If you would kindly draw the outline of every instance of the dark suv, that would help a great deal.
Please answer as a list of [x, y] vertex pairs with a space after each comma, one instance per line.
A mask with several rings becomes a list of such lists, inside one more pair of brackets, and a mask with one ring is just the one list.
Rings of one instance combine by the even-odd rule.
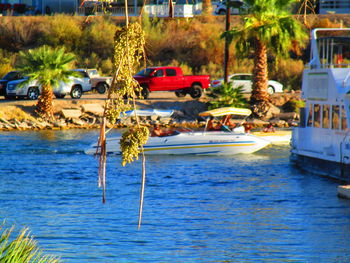
[[22, 74], [17, 71], [10, 71], [12, 72], [8, 72], [1, 80], [0, 78], [0, 96], [5, 96], [5, 98], [7, 98], [6, 87], [8, 82], [14, 80], [23, 79], [23, 78]]

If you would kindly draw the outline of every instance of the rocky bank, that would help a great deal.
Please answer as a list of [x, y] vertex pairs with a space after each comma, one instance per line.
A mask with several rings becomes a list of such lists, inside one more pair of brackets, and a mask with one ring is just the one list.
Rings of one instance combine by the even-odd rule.
[[[88, 129], [100, 128], [103, 112], [104, 99], [95, 94], [84, 95], [80, 100], [62, 99], [58, 99], [54, 100], [55, 120], [51, 122], [47, 122], [38, 117], [35, 112], [36, 101], [21, 100], [13, 101], [0, 101], [0, 130], [6, 131], [17, 130], [69, 129], [75, 128]], [[152, 99], [144, 100], [137, 101], [137, 109], [173, 109], [175, 114], [170, 118], [161, 118], [157, 116], [147, 117], [140, 117], [143, 124], [148, 125], [153, 125], [156, 121], [165, 126], [197, 128], [202, 126], [206, 123], [198, 117], [198, 113], [207, 110], [207, 99], [204, 95], [200, 100], [193, 100], [189, 98], [177, 98], [168, 92], [163, 95], [159, 95]], [[292, 103], [300, 99], [299, 93], [284, 93], [271, 96], [271, 102], [273, 105], [268, 115], [267, 120], [248, 119], [254, 128], [262, 127], [271, 122], [277, 127], [282, 127], [287, 128], [297, 124], [299, 119], [299, 115], [291, 110]], [[113, 127], [120, 128], [132, 125], [136, 121], [132, 118], [123, 118]]]

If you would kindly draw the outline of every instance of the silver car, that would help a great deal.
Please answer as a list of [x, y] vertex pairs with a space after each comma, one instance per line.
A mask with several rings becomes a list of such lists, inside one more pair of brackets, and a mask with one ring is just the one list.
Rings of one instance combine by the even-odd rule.
[[[235, 15], [248, 13], [247, 12], [247, 8], [244, 4], [242, 0], [234, 0], [233, 3], [236, 7], [231, 7], [230, 11], [231, 15]], [[225, 15], [227, 11], [226, 0], [224, 0], [218, 2], [214, 12], [217, 15]]]
[[[252, 74], [244, 73], [240, 73], [236, 74], [233, 74], [228, 76], [228, 81], [229, 83], [233, 83], [233, 88], [238, 88], [236, 87], [242, 86], [244, 94], [245, 93], [251, 93], [252, 89], [252, 79], [253, 75]], [[273, 94], [277, 92], [283, 92], [283, 86], [282, 84], [278, 82], [273, 80], [269, 80], [268, 83], [268, 88], [267, 90], [269, 94]], [[220, 79], [211, 81], [211, 87], [217, 87], [222, 85], [225, 79], [221, 78]]]
[[[58, 86], [53, 88], [53, 92], [56, 98], [64, 98], [68, 93], [74, 99], [79, 99], [85, 91], [86, 92], [91, 91], [91, 82], [90, 78], [86, 73], [81, 71], [77, 71], [78, 77], [69, 77], [69, 81], [65, 83], [61, 81]], [[36, 100], [41, 93], [41, 86], [35, 80], [19, 85], [28, 79], [26, 76], [22, 79], [8, 82], [6, 90], [8, 99], [22, 98], [26, 98], [32, 100]]]

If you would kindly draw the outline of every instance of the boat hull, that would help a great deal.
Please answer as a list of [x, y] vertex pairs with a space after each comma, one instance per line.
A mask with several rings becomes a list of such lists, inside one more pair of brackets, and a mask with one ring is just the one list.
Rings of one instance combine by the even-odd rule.
[[350, 165], [332, 161], [311, 157], [304, 155], [296, 154], [292, 152], [290, 158], [291, 163], [300, 170], [305, 171], [305, 172], [319, 176], [335, 179], [341, 182], [350, 183]]
[[[144, 146], [144, 150], [145, 154], [160, 155], [168, 154], [173, 155], [185, 155], [189, 154], [202, 155], [223, 155], [246, 154], [255, 152], [265, 147], [271, 143], [264, 139], [248, 134], [236, 134], [224, 132], [190, 132], [188, 133], [181, 133], [172, 136], [158, 137], [150, 137], [148, 141]], [[119, 142], [120, 138], [107, 139], [107, 154], [121, 154]], [[96, 144], [85, 151], [88, 154], [96, 154], [97, 145]]]

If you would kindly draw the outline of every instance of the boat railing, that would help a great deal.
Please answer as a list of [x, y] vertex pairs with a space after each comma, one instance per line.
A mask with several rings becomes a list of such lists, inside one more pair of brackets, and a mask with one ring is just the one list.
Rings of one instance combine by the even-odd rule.
[[346, 86], [346, 84], [350, 76], [350, 71], [349, 71], [343, 81], [343, 85], [344, 89]]
[[[329, 68], [346, 68], [350, 67], [349, 46], [349, 41], [350, 39], [349, 34], [350, 28], [318, 28], [311, 31], [311, 54], [310, 61], [308, 67], [312, 69]], [[336, 36], [332, 35], [325, 37], [325, 31], [333, 32], [333, 33], [337, 31]], [[319, 32], [323, 32], [321, 36], [318, 35]]]

